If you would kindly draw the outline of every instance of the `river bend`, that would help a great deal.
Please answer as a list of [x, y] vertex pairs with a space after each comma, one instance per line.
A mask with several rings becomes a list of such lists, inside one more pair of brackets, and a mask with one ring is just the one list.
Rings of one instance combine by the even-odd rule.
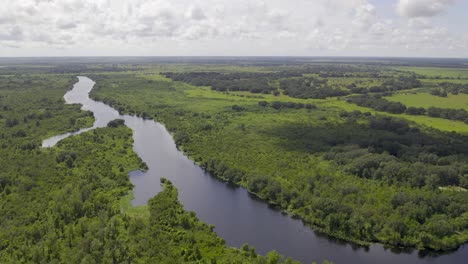
[[93, 127], [83, 129], [77, 132], [55, 136], [44, 141], [42, 147], [52, 147], [61, 139], [100, 127], [105, 127], [109, 121], [119, 118], [125, 120], [125, 124], [133, 130], [134, 150], [148, 165], [149, 169], [146, 173], [137, 171], [129, 174], [134, 187], [134, 196], [133, 205], [142, 205], [161, 190], [159, 178], [164, 177], [172, 181], [179, 191], [179, 198], [186, 210], [195, 211], [200, 220], [214, 225], [216, 233], [225, 240], [227, 245], [238, 247], [245, 243], [255, 247], [257, 253], [264, 254], [273, 249], [284, 255], [289, 256], [304, 263], [319, 262], [330, 260], [337, 264], [344, 263], [390, 263], [465, 263], [468, 258], [468, 245], [463, 246], [455, 252], [437, 257], [423, 256], [416, 251], [401, 253], [397, 253], [378, 244], [373, 244], [367, 249], [354, 247], [349, 243], [343, 243], [322, 235], [317, 234], [301, 222], [281, 213], [255, 198], [242, 188], [235, 188], [210, 176], [178, 150], [172, 137], [163, 125], [157, 122], [129, 115], [121, 115], [113, 108], [103, 103], [90, 99], [89, 94], [95, 83], [89, 78], [80, 76], [73, 88], [63, 96], [67, 104], [82, 104], [82, 109], [93, 112], [95, 119]]

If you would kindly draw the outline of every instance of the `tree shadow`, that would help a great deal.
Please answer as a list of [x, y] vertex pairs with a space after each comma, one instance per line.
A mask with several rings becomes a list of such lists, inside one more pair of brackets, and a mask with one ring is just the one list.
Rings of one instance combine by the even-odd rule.
[[416, 128], [412, 128], [404, 121], [392, 118], [374, 118], [369, 124], [360, 124], [354, 121], [342, 123], [332, 123], [313, 125], [314, 124], [294, 123], [281, 124], [263, 132], [265, 136], [278, 138], [278, 142], [279, 146], [288, 151], [297, 151], [314, 154], [328, 151], [332, 148], [338, 146], [354, 145], [363, 148], [368, 148], [371, 152], [380, 153], [387, 152], [392, 155], [399, 157], [406, 153], [411, 152], [415, 153], [422, 152], [428, 152], [437, 154], [439, 156], [445, 156], [459, 154], [468, 154], [468, 137], [459, 134], [443, 132], [436, 130], [432, 130], [428, 132], [424, 132]]

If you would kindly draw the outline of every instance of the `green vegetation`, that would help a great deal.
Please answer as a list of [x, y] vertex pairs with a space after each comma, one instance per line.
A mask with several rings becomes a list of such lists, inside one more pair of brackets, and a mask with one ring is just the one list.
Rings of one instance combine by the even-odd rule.
[[64, 105], [63, 94], [76, 82], [75, 78], [64, 77], [52, 75], [44, 76], [28, 75], [19, 77], [15, 76], [0, 76], [0, 126], [7, 128], [2, 129], [3, 138], [12, 138], [10, 137], [22, 138], [21, 142], [17, 142], [17, 147], [28, 145], [36, 147], [41, 145], [42, 139], [61, 133], [78, 130], [79, 128], [92, 126], [93, 120], [92, 113], [89, 112], [79, 111], [80, 106], [76, 105]]
[[[284, 95], [285, 89], [280, 84], [280, 94], [268, 93], [257, 95], [238, 89], [211, 89], [208, 83], [195, 83], [193, 78], [179, 79], [199, 86], [194, 86], [162, 77], [155, 71], [148, 70], [143, 74], [102, 74], [91, 76], [97, 83], [91, 97], [109, 104], [123, 113], [128, 113], [159, 120], [171, 131], [178, 146], [195, 161], [213, 175], [244, 187], [264, 200], [302, 219], [313, 228], [337, 237], [363, 244], [376, 241], [393, 246], [403, 246], [442, 250], [454, 248], [468, 241], [468, 192], [450, 191], [452, 185], [462, 189], [468, 187], [467, 169], [466, 136], [438, 130], [438, 126], [424, 126], [435, 120], [450, 121], [426, 116], [414, 116], [396, 113], [390, 114], [350, 104], [344, 100], [330, 99], [297, 99]], [[414, 74], [400, 73], [380, 68], [376, 71], [362, 66], [300, 68], [302, 73], [317, 78], [382, 78], [382, 84], [387, 80], [388, 87], [397, 85], [396, 89], [387, 89], [386, 92], [413, 88], [420, 85]], [[257, 69], [273, 75], [274, 70], [285, 71], [286, 66]], [[165, 75], [178, 80], [180, 76], [200, 76], [200, 74], [182, 73]], [[282, 77], [275, 80], [272, 76], [268, 83], [273, 87], [283, 80], [296, 77]], [[209, 76], [226, 76], [220, 73], [207, 74], [207, 68], [200, 67], [195, 70]], [[348, 86], [339, 89], [351, 91]], [[465, 129], [459, 121], [460, 130]]]
[[407, 92], [403, 93], [398, 93], [385, 99], [392, 101], [400, 102], [405, 105], [411, 107], [420, 107], [424, 108], [435, 107], [440, 108], [459, 109], [463, 109], [468, 110], [468, 94], [458, 94], [456, 95], [452, 94], [448, 94], [447, 97], [442, 97], [436, 96], [426, 93], [409, 93]]
[[190, 262], [213, 263], [257, 263], [261, 264], [274, 263], [297, 263], [289, 259], [285, 259], [273, 251], [269, 253], [264, 257], [257, 255], [254, 248], [244, 244], [240, 249], [226, 248], [222, 239], [217, 237], [212, 231], [213, 226], [209, 226], [198, 221], [193, 212], [185, 212], [177, 198], [177, 191], [169, 180], [160, 179], [164, 189], [148, 202], [148, 206], [150, 213], [149, 223], [134, 223], [138, 225], [130, 226], [131, 231], [135, 232], [134, 242], [138, 243], [137, 245], [138, 251], [142, 256], [141, 263], [179, 263]]
[[412, 67], [397, 67], [398, 70], [408, 71], [413, 72], [417, 74], [422, 75], [429, 78], [436, 79], [467, 79], [468, 77], [468, 69], [466, 68], [452, 68], [422, 67], [414, 67], [410, 66]]
[[397, 114], [390, 114], [392, 113], [378, 111], [371, 108], [358, 106], [359, 105], [351, 104], [344, 100], [327, 100], [322, 103], [323, 106], [335, 108], [344, 110], [350, 112], [355, 111], [368, 112], [372, 114], [376, 114], [381, 115], [394, 117], [406, 120], [411, 124], [416, 125], [424, 130], [429, 129], [434, 129], [446, 132], [453, 132], [458, 133], [464, 135], [468, 135], [468, 127], [462, 122], [423, 115]]
[[25, 74], [3, 77], [0, 83], [0, 161], [0, 263], [296, 263], [273, 252], [264, 257], [256, 254], [253, 248], [246, 245], [239, 249], [226, 247], [223, 240], [212, 231], [212, 227], [200, 222], [193, 212], [185, 212], [177, 199], [177, 190], [168, 182], [163, 180], [164, 190], [149, 201], [148, 206], [135, 208], [128, 205], [132, 196], [128, 172], [144, 165], [132, 150], [132, 131], [124, 126], [122, 120], [113, 120], [108, 126], [65, 139], [52, 148], [40, 148], [41, 139], [91, 125], [93, 120], [88, 112], [81, 111], [77, 105], [65, 105], [61, 97], [76, 79], [67, 76], [46, 74], [40, 75]]
[[347, 101], [350, 103], [354, 103], [360, 106], [367, 107], [371, 108], [378, 111], [386, 112], [396, 114], [400, 114], [405, 112], [406, 106], [398, 102], [391, 102], [384, 99], [379, 95], [372, 95], [374, 96], [366, 95], [357, 96], [349, 97]]
[[112, 106], [119, 111], [162, 122], [174, 136], [177, 146], [215, 177], [242, 186], [265, 201], [304, 221], [314, 229], [359, 244], [378, 242], [395, 247], [416, 247], [422, 249], [451, 250], [468, 241], [468, 125], [451, 117], [466, 112], [465, 97], [466, 69], [415, 68], [357, 64], [308, 64], [247, 66], [233, 65], [148, 65], [90, 65], [80, 64], [33, 67], [5, 67], [0, 70], [0, 164], [0, 209], [0, 262], [69, 263], [210, 263], [294, 263], [272, 251], [263, 258], [247, 245], [240, 249], [228, 248], [209, 226], [197, 220], [194, 212], [185, 212], [177, 199], [177, 191], [170, 182], [162, 180], [163, 191], [150, 200], [147, 206], [131, 207], [132, 187], [127, 174], [130, 170], [147, 168], [132, 150], [131, 132], [121, 120], [110, 121], [106, 128], [93, 130], [64, 140], [54, 148], [40, 149], [42, 139], [92, 125], [93, 117], [76, 105], [65, 105], [62, 96], [76, 80], [65, 73], [86, 74], [97, 82], [91, 96]]
[[367, 107], [374, 109], [374, 110], [386, 112], [394, 114], [400, 114], [405, 113], [409, 115], [427, 115], [431, 117], [462, 121], [468, 124], [468, 111], [464, 109], [439, 108], [431, 106], [427, 109], [420, 107], [408, 107], [400, 102], [390, 101], [381, 97], [380, 95], [361, 95], [347, 98], [347, 102], [356, 104], [360, 106]]

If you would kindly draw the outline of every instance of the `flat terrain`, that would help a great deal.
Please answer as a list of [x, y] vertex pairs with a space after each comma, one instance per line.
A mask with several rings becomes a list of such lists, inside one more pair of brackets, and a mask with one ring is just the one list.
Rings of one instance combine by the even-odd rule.
[[[120, 111], [158, 120], [170, 130], [180, 148], [213, 175], [244, 187], [261, 198], [302, 219], [313, 228], [337, 237], [364, 244], [372, 240], [389, 244], [443, 249], [466, 239], [466, 227], [460, 224], [466, 220], [466, 192], [452, 192], [450, 188], [436, 188], [440, 186], [468, 186], [464, 175], [466, 154], [454, 145], [449, 145], [447, 153], [439, 152], [449, 138], [465, 145], [468, 128], [463, 122], [421, 115], [396, 114], [348, 103], [346, 97], [355, 96], [352, 91], [343, 96], [334, 96], [327, 90], [351, 91], [350, 84], [361, 83], [363, 89], [371, 89], [370, 85], [390, 85], [375, 90], [393, 89], [393, 84], [402, 87], [401, 92], [416, 90], [420, 87], [404, 89], [406, 84], [395, 71], [382, 69], [377, 73], [372, 69], [358, 67], [314, 69], [318, 73], [287, 77], [296, 73], [280, 73], [262, 84], [261, 79], [275, 71], [274, 67], [257, 69], [246, 73], [254, 74], [255, 80], [249, 81], [252, 77], [234, 67], [208, 67], [200, 66], [167, 74], [174, 67], [151, 69], [134, 74], [97, 74], [93, 76], [99, 85], [92, 93], [92, 97], [110, 104]], [[461, 210], [454, 219], [445, 209], [433, 207], [431, 199], [450, 199]], [[441, 221], [460, 231], [451, 234], [434, 228], [441, 227]], [[421, 148], [420, 140], [433, 142], [434, 151]], [[369, 78], [359, 79], [368, 72], [379, 77], [377, 81], [369, 82]], [[334, 77], [337, 71], [351, 71], [350, 77]], [[290, 88], [282, 85], [294, 85], [295, 96], [285, 95]], [[300, 86], [312, 79], [320, 86]], [[443, 175], [442, 171], [455, 169], [452, 176]], [[429, 240], [421, 239], [420, 232], [427, 232]], [[444, 132], [459, 132], [456, 136]], [[417, 208], [427, 208], [420, 213]], [[263, 86], [263, 92], [256, 89]], [[405, 72], [402, 76], [412, 76]]]
[[408, 67], [399, 67], [396, 69], [400, 70], [414, 72], [428, 77], [440, 79], [448, 78], [459, 79], [468, 79], [468, 69], [466, 68], [448, 68], [426, 67], [416, 67], [410, 66]]
[[91, 125], [94, 117], [76, 105], [65, 105], [62, 96], [76, 80], [73, 76], [85, 75], [97, 82], [91, 97], [112, 106], [120, 112], [157, 120], [165, 125], [181, 150], [213, 176], [244, 188], [266, 202], [302, 220], [311, 228], [334, 237], [364, 245], [377, 242], [390, 246], [442, 251], [455, 249], [468, 241], [468, 145], [468, 127], [466, 123], [466, 68], [398, 67], [373, 61], [368, 63], [288, 62], [275, 63], [213, 59], [202, 62], [190, 61], [183, 64], [168, 62], [161, 64], [150, 61], [123, 64], [82, 61], [67, 64], [63, 62], [11, 65], [0, 68], [0, 152], [1, 156], [0, 191], [2, 214], [0, 238], [0, 260], [4, 262], [46, 262], [67, 260], [72, 263], [117, 261], [169, 263], [175, 259], [185, 262], [202, 261], [268, 263], [291, 263], [273, 252], [264, 257], [257, 255], [248, 245], [239, 249], [227, 248], [210, 228], [182, 209], [175, 189], [168, 181], [163, 181], [164, 190], [142, 208], [130, 207], [131, 187], [127, 173], [142, 166], [132, 149], [131, 132], [123, 126], [98, 129], [65, 140], [53, 149], [42, 149], [39, 144], [45, 138]]
[[428, 93], [420, 93], [402, 92], [386, 98], [391, 101], [395, 101], [400, 102], [408, 106], [428, 108], [431, 107], [447, 108], [458, 109], [463, 109], [468, 110], [468, 94], [461, 94], [453, 95], [455, 94], [450, 94], [446, 97], [435, 96]]

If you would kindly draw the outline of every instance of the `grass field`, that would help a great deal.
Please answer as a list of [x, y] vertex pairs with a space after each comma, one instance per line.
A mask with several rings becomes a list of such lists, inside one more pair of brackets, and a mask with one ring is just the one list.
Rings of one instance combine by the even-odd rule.
[[427, 93], [415, 93], [401, 92], [386, 98], [388, 100], [393, 101], [400, 102], [409, 107], [421, 107], [425, 108], [434, 107], [442, 108], [463, 109], [468, 110], [468, 94], [460, 94], [456, 95], [450, 94], [446, 97], [435, 96]]
[[348, 111], [353, 111], [357, 110], [363, 112], [369, 112], [374, 114], [378, 114], [388, 116], [404, 119], [427, 128], [435, 129], [446, 132], [456, 132], [464, 135], [468, 135], [468, 126], [462, 122], [444, 119], [440, 118], [436, 118], [422, 115], [417, 116], [404, 114], [393, 114], [384, 112], [380, 112], [369, 108], [363, 107], [348, 103], [342, 100], [328, 100], [322, 103], [325, 105], [335, 107], [338, 109], [342, 109]]
[[[189, 89], [184, 91], [188, 97], [197, 98], [204, 98], [207, 100], [213, 100], [211, 105], [205, 105], [204, 107], [215, 107], [219, 103], [214, 99], [219, 99], [232, 102], [234, 104], [248, 103], [255, 104], [260, 100], [264, 100], [270, 102], [277, 101], [310, 103], [328, 108], [328, 111], [333, 110], [338, 112], [343, 110], [348, 111], [358, 111], [395, 117], [404, 119], [426, 127], [436, 129], [447, 132], [455, 132], [468, 135], [468, 126], [462, 122], [426, 116], [415, 116], [403, 114], [393, 114], [384, 112], [380, 112], [369, 108], [358, 106], [336, 98], [330, 98], [325, 100], [315, 99], [302, 99], [292, 98], [284, 95], [274, 96], [270, 94], [254, 95], [248, 92], [237, 92], [221, 93], [213, 91], [207, 87], [205, 88], [196, 88], [186, 85]], [[444, 107], [445, 100], [441, 100], [440, 104], [426, 106], [431, 106], [445, 108], [463, 108], [468, 110], [468, 95], [460, 94], [456, 96], [450, 94], [448, 98], [457, 97], [455, 106], [448, 107]], [[406, 98], [406, 96], [413, 98], [417, 101], [420, 95], [425, 95], [430, 97], [435, 101], [446, 98], [439, 97], [424, 93], [410, 94], [406, 95], [404, 93], [386, 98], [393, 101], [399, 101], [408, 106], [419, 106], [414, 103], [414, 105], [401, 101], [400, 98]], [[422, 105], [420, 107], [427, 107]]]
[[464, 68], [446, 68], [424, 67], [409, 67], [403, 66], [401, 67], [396, 67], [397, 70], [409, 71], [413, 72], [430, 77], [434, 77], [434, 78], [438, 77], [442, 79], [445, 78], [457, 78], [464, 79], [468, 78], [468, 69]]

